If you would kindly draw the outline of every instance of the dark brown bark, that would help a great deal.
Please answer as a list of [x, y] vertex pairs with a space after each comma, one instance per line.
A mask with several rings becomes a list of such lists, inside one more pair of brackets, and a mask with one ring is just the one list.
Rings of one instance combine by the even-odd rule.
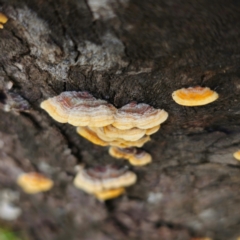
[[[14, 82], [11, 91], [27, 100], [31, 107], [30, 111], [17, 114], [15, 109], [10, 112], [1, 111], [0, 120], [0, 193], [8, 190], [20, 194], [20, 199], [14, 203], [22, 210], [22, 214], [14, 221], [0, 220], [0, 224], [22, 232], [30, 239], [42, 240], [65, 239], [98, 240], [141, 239], [182, 240], [205, 236], [221, 240], [233, 240], [240, 236], [240, 165], [231, 155], [240, 147], [240, 1], [210, 0], [152, 0], [146, 1], [126, 0], [0, 0], [0, 10], [8, 16], [9, 20], [0, 31], [0, 71], [1, 91], [0, 100], [4, 103], [8, 94], [4, 89], [9, 81]], [[128, 189], [126, 196], [102, 204], [91, 196], [73, 187], [74, 166], [81, 162], [91, 165], [119, 162], [108, 155], [107, 148], [96, 146], [77, 135], [74, 127], [66, 124], [58, 124], [39, 108], [41, 101], [67, 90], [86, 90], [99, 98], [106, 99], [118, 108], [132, 100], [147, 103], [157, 108], [162, 108], [169, 112], [169, 119], [144, 147], [153, 157], [153, 162], [150, 166], [132, 169], [138, 174], [138, 181], [136, 185]], [[175, 89], [196, 85], [207, 86], [217, 91], [221, 97], [216, 102], [202, 107], [183, 107], [176, 104], [170, 96]], [[54, 180], [56, 186], [48, 193], [33, 195], [25, 195], [16, 185], [14, 175], [21, 170], [42, 172]]]

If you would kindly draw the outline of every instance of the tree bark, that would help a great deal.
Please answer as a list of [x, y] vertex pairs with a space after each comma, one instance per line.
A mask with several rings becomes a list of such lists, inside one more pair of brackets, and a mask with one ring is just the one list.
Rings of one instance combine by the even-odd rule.
[[[60, 239], [103, 240], [138, 239], [185, 240], [197, 237], [208, 237], [218, 240], [233, 240], [240, 236], [240, 163], [231, 155], [240, 148], [240, 1], [178, 0], [115, 0], [0, 0], [0, 9], [9, 19], [0, 32], [0, 76], [2, 108], [6, 110], [7, 100], [12, 93], [26, 100], [25, 105], [20, 101], [8, 112], [1, 110], [0, 120], [0, 201], [3, 192], [9, 191], [17, 196], [12, 203], [21, 208], [21, 214], [17, 219], [10, 221], [1, 218], [0, 225], [18, 231], [27, 239], [46, 240]], [[72, 126], [55, 122], [39, 106], [42, 101], [63, 91], [81, 91], [86, 90], [98, 98], [105, 99], [119, 108], [132, 100], [149, 104], [157, 108], [165, 109], [169, 114], [169, 118], [160, 129], [144, 147], [153, 157], [153, 164], [143, 167], [132, 167], [138, 176], [137, 184], [127, 189], [126, 196], [102, 203], [73, 186], [72, 182], [75, 175], [74, 167], [81, 162], [91, 166], [121, 161], [109, 157], [107, 148], [94, 145], [78, 135]], [[216, 102], [200, 107], [184, 107], [176, 104], [171, 97], [172, 92], [177, 89], [197, 85], [206, 86], [218, 92], [220, 97]], [[50, 192], [27, 196], [16, 184], [15, 174], [20, 171], [38, 171], [54, 179], [55, 186]], [[28, 103], [30, 107], [28, 112], [23, 111]], [[13, 82], [13, 87], [8, 91], [9, 82]]]

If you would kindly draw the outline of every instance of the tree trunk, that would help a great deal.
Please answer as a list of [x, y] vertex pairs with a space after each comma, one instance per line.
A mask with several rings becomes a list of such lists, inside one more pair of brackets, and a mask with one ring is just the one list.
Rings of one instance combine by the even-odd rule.
[[[1, 227], [20, 231], [23, 239], [46, 240], [109, 240], [136, 239], [187, 240], [196, 237], [208, 237], [218, 240], [234, 240], [240, 237], [240, 163], [231, 155], [240, 148], [240, 1], [178, 0], [35, 0], [0, 0], [0, 9], [9, 19], [0, 30], [0, 76], [2, 109], [0, 119], [0, 204], [5, 193], [16, 197], [8, 197], [21, 212], [19, 217], [10, 221], [3, 217], [0, 221]], [[40, 108], [40, 103], [47, 98], [72, 90], [88, 91], [98, 98], [104, 99], [118, 107], [133, 101], [148, 103], [156, 108], [165, 109], [169, 114], [169, 118], [160, 129], [144, 147], [153, 157], [153, 163], [144, 167], [132, 167], [138, 176], [137, 184], [127, 189], [127, 193], [122, 197], [103, 203], [73, 186], [72, 182], [75, 175], [74, 167], [80, 163], [92, 165], [122, 162], [109, 156], [107, 148], [94, 145], [78, 135], [74, 126], [57, 123]], [[177, 104], [172, 100], [171, 94], [175, 90], [196, 85], [207, 86], [219, 93], [219, 98], [216, 102], [200, 107], [184, 107]], [[20, 172], [38, 171], [52, 178], [55, 184], [51, 191], [34, 195], [26, 195], [16, 184], [15, 173]], [[18, 98], [12, 106], [7, 100], [14, 93]], [[9, 90], [7, 89], [12, 81], [13, 87]], [[29, 112], [23, 111], [29, 104]]]

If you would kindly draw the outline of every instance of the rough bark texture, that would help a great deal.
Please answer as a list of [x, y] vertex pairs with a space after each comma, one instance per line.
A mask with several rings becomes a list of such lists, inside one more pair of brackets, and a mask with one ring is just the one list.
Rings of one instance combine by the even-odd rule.
[[[240, 1], [236, 0], [95, 0], [0, 0], [0, 11], [8, 16], [9, 20], [0, 31], [0, 78], [2, 91], [9, 80], [14, 84], [10, 91], [20, 95], [29, 102], [31, 109], [28, 113], [5, 112], [1, 110], [0, 119], [0, 194], [7, 190], [15, 194], [20, 194], [19, 199], [13, 203], [21, 209], [22, 214], [14, 221], [0, 220], [0, 225], [22, 232], [26, 239], [43, 240], [106, 240], [137, 239], [186, 240], [196, 237], [207, 236], [217, 240], [233, 240], [240, 236], [240, 165], [231, 155], [240, 147]], [[119, 162], [108, 155], [107, 148], [96, 146], [77, 135], [75, 128], [69, 125], [56, 123], [39, 106], [41, 101], [67, 90], [87, 90], [97, 97], [108, 100], [118, 108], [132, 100], [147, 103], [157, 108], [162, 108], [169, 112], [169, 119], [144, 147], [153, 157], [153, 163], [145, 167], [133, 168], [139, 177], [136, 185], [128, 189], [125, 196], [105, 203], [101, 203], [73, 186], [74, 166], [81, 162], [91, 165]], [[200, 107], [182, 107], [173, 102], [171, 95], [174, 90], [195, 85], [209, 86], [220, 94], [220, 99], [211, 104]], [[48, 193], [33, 195], [24, 194], [15, 184], [15, 174], [20, 171], [38, 171], [52, 178], [56, 186]], [[8, 94], [2, 92], [0, 97], [3, 102]]]

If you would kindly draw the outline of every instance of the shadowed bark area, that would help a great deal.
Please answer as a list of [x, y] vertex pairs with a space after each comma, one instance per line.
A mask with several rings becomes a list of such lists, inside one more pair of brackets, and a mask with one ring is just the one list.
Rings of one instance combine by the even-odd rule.
[[[240, 1], [178, 0], [32, 0], [0, 0], [0, 11], [10, 18], [0, 31], [0, 98], [2, 110], [0, 116], [0, 206], [3, 201], [2, 196], [7, 191], [16, 197], [9, 197], [8, 201], [21, 210], [20, 216], [12, 221], [3, 218], [0, 207], [0, 225], [21, 232], [26, 239], [43, 240], [94, 240], [150, 239], [157, 240], [187, 240], [196, 237], [208, 237], [218, 240], [234, 240], [240, 237], [240, 164], [231, 155], [240, 148]], [[80, 162], [91, 166], [117, 162], [127, 163], [109, 156], [107, 148], [94, 145], [77, 135], [75, 128], [67, 124], [60, 124], [51, 119], [39, 106], [42, 101], [64, 91], [86, 90], [98, 98], [104, 99], [119, 107], [133, 100], [150, 104], [155, 107], [165, 109], [169, 114], [169, 118], [160, 129], [144, 147], [153, 156], [153, 163], [144, 167], [131, 167], [138, 176], [137, 184], [127, 189], [126, 195], [104, 203], [99, 202], [91, 196], [75, 188], [72, 183], [75, 174], [74, 167]], [[219, 93], [220, 97], [216, 102], [200, 107], [184, 107], [176, 104], [172, 99], [171, 95], [174, 90], [195, 85], [207, 86]], [[27, 196], [16, 184], [16, 176], [21, 172], [39, 171], [54, 180], [55, 186], [50, 192]], [[19, 95], [29, 103], [30, 108], [29, 112], [21, 112], [23, 106], [19, 103], [14, 111], [5, 112], [9, 92]], [[13, 87], [7, 91], [8, 82], [13, 82]]]

